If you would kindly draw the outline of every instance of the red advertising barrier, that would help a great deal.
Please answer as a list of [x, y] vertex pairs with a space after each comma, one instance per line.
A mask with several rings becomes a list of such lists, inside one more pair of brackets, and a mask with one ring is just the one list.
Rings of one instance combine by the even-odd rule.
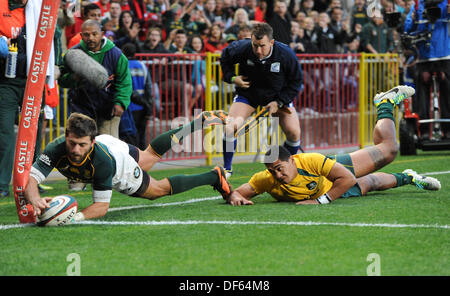
[[49, 56], [57, 21], [57, 15], [60, 4], [60, 0], [43, 0], [41, 8], [36, 36], [23, 100], [21, 116], [17, 137], [13, 176], [13, 187], [15, 200], [20, 223], [35, 223], [34, 208], [27, 203], [24, 195], [29, 176], [34, 154], [38, 121], [44, 86], [45, 83]]

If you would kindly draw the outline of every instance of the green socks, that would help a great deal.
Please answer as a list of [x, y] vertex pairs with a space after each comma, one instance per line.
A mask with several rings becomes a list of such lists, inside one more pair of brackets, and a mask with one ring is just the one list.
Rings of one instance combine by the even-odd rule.
[[397, 181], [397, 184], [393, 188], [398, 187], [406, 185], [412, 184], [412, 181], [413, 177], [407, 174], [403, 173], [392, 173], [392, 175], [394, 175]]
[[194, 131], [202, 128], [202, 122], [201, 118], [196, 118], [198, 119], [193, 120], [189, 123], [175, 129], [170, 130], [158, 136], [150, 142], [152, 148], [158, 155], [162, 156], [166, 152], [172, 147], [172, 143], [177, 144], [181, 142], [184, 137], [190, 134]]
[[394, 121], [394, 117], [393, 112], [394, 106], [392, 103], [388, 102], [382, 102], [384, 103], [380, 103], [377, 107], [377, 121], [383, 118], [388, 118]]
[[218, 180], [218, 176], [215, 172], [211, 171], [206, 173], [191, 175], [180, 175], [172, 176], [167, 178], [171, 185], [172, 191], [171, 189], [171, 194], [175, 194], [183, 192], [194, 188], [199, 186], [206, 185], [211, 185], [215, 184]]

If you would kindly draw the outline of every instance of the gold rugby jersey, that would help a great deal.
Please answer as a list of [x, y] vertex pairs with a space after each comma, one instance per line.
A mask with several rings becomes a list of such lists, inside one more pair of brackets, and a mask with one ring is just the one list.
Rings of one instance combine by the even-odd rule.
[[283, 184], [277, 181], [268, 170], [264, 170], [253, 175], [249, 182], [250, 186], [255, 190], [256, 194], [260, 194], [267, 192], [276, 199], [280, 201], [299, 201], [307, 199], [316, 199], [325, 193], [331, 188], [333, 183], [326, 178], [336, 161], [336, 160], [318, 153], [301, 153], [293, 156], [297, 167], [298, 174], [289, 184]]

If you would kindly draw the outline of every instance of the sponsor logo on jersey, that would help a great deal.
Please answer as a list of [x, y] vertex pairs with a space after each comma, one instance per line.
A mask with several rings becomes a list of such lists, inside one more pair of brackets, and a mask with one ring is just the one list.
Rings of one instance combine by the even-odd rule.
[[310, 190], [314, 190], [317, 186], [317, 183], [314, 181], [312, 182], [311, 182], [305, 186]]
[[140, 168], [139, 167], [135, 167], [134, 172], [134, 176], [137, 180], [140, 176]]

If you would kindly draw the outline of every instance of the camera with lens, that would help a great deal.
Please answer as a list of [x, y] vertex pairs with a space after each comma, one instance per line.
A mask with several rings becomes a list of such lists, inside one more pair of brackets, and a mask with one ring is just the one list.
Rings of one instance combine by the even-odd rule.
[[[416, 44], [420, 42], [425, 42], [425, 46], [429, 46], [432, 35], [432, 31], [416, 31], [418, 32], [404, 33], [400, 34], [402, 47], [405, 49], [410, 49]], [[424, 11], [422, 17], [423, 19], [414, 23], [418, 24], [429, 23], [434, 24], [440, 18], [441, 14], [441, 10], [438, 6], [438, 4], [445, 0], [424, 0]], [[399, 28], [402, 18], [401, 13], [397, 12], [391, 12], [385, 14], [385, 20], [387, 24], [390, 28]]]
[[442, 2], [444, 0], [425, 0], [425, 8], [424, 12], [423, 17], [431, 23], [435, 23], [440, 17], [441, 15], [441, 11], [439, 7], [438, 8], [438, 4]]

